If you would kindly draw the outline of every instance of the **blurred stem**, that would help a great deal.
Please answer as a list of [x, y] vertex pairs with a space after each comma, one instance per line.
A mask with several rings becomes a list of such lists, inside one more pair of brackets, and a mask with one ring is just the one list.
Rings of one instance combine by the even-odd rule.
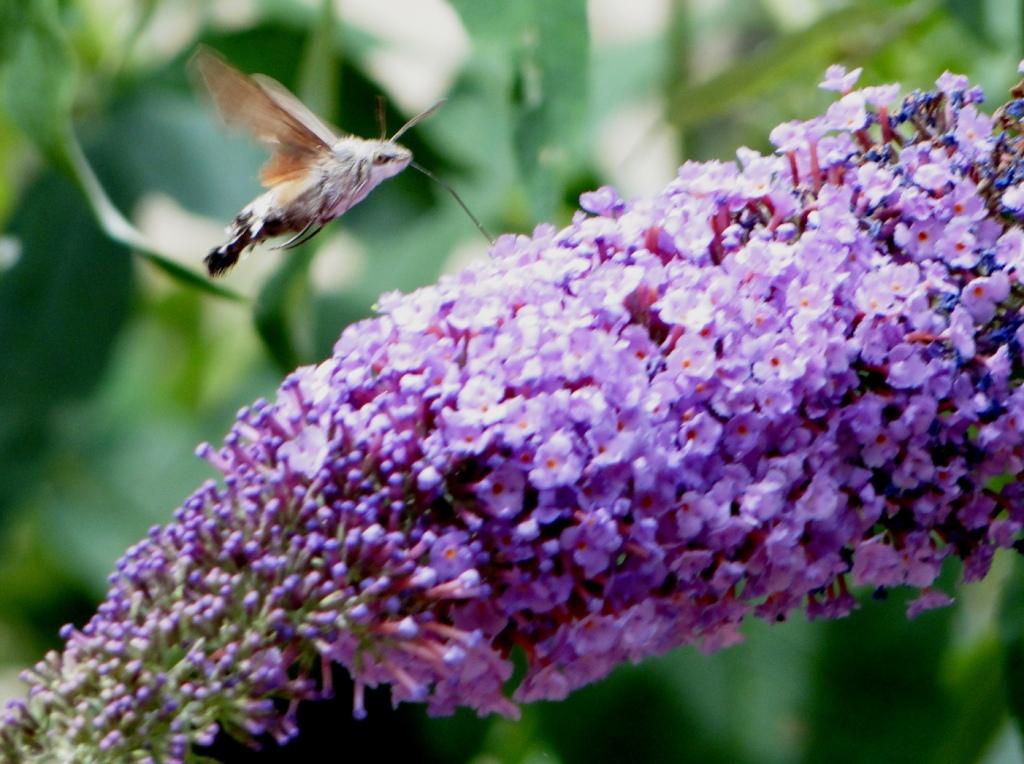
[[1024, 734], [1024, 565], [1019, 558], [1015, 558], [1012, 563], [1011, 573], [1003, 590], [999, 611], [999, 634], [1002, 644], [1002, 669], [1006, 692], [1006, 701], [1018, 732]]
[[[669, 23], [667, 51], [668, 59], [665, 63], [665, 103], [672, 103], [674, 91], [691, 81], [690, 53], [693, 35], [690, 4], [689, 0], [672, 0]], [[689, 130], [687, 126], [680, 126], [677, 131], [677, 138], [681, 157], [686, 157], [689, 140]]]
[[[285, 258], [275, 274], [266, 281], [253, 307], [253, 320], [259, 336], [272, 359], [283, 372], [287, 373], [312, 356], [308, 313], [301, 317], [295, 315], [300, 308], [309, 305], [311, 299], [308, 272], [317, 247], [312, 243], [299, 247]], [[330, 122], [336, 118], [338, 110], [339, 79], [337, 21], [332, 0], [322, 0], [319, 18], [312, 24], [299, 69], [297, 88], [301, 100], [315, 112]], [[301, 325], [299, 318], [306, 318], [305, 326]]]
[[159, 0], [138, 0], [134, 8], [134, 17], [130, 28], [121, 47], [110, 54], [113, 60], [109, 62], [108, 71], [114, 77], [120, 76], [130, 63], [132, 55], [139, 40], [151, 21], [159, 4]]
[[259, 336], [271, 357], [282, 372], [287, 373], [303, 363], [308, 363], [312, 355], [312, 340], [301, 341], [294, 315], [297, 306], [308, 306], [311, 300], [309, 286], [305, 278], [316, 249], [311, 243], [297, 248], [285, 258], [274, 276], [266, 281], [254, 305], [253, 318]]
[[333, 0], [322, 0], [320, 13], [317, 21], [311, 25], [309, 37], [300, 65], [298, 79], [298, 89], [301, 100], [315, 112], [329, 122], [336, 120], [338, 116], [339, 72], [339, 37], [336, 33], [337, 23]]
[[246, 298], [234, 291], [211, 282], [198, 273], [182, 266], [167, 256], [159, 252], [135, 226], [123, 216], [107, 195], [86, 157], [72, 131], [68, 128], [66, 141], [60, 156], [55, 158], [55, 164], [68, 175], [85, 197], [98, 223], [108, 237], [136, 252], [175, 280], [188, 284], [216, 296], [238, 302], [247, 302]]

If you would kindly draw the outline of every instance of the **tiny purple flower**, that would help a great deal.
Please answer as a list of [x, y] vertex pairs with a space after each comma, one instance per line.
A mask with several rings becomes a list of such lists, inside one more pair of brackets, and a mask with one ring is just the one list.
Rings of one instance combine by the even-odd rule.
[[983, 324], [991, 320], [995, 313], [998, 304], [1004, 301], [1009, 296], [1010, 284], [1007, 274], [1003, 271], [998, 271], [990, 276], [977, 277], [966, 284], [961, 296], [963, 306], [970, 312], [976, 322]]
[[1006, 189], [1002, 195], [1002, 204], [1008, 210], [1014, 213], [1019, 213], [1024, 212], [1024, 187], [1020, 184], [1015, 184]]
[[834, 130], [857, 131], [867, 126], [868, 117], [863, 96], [859, 93], [850, 93], [829, 107], [825, 117], [827, 127]]
[[844, 94], [850, 92], [856, 84], [863, 70], [859, 67], [848, 72], [844, 66], [837, 64], [829, 66], [826, 71], [824, 79], [819, 83], [819, 87], [826, 90], [832, 90]]
[[966, 156], [977, 159], [986, 159], [991, 152], [994, 142], [992, 136], [992, 118], [980, 112], [972, 105], [961, 110], [955, 131], [955, 135], [959, 149]]
[[941, 164], [935, 163], [927, 163], [918, 167], [914, 174], [914, 181], [921, 187], [929, 191], [934, 193], [942, 191], [951, 180], [951, 176], [949, 170]]
[[572, 436], [564, 430], [558, 430], [550, 435], [537, 449], [533, 462], [533, 467], [529, 472], [529, 480], [535, 488], [551, 488], [572, 483], [579, 477], [582, 469], [582, 461], [575, 449]]
[[495, 471], [490, 474], [476, 486], [476, 492], [488, 514], [503, 519], [513, 517], [519, 514], [523, 508], [523, 501], [526, 478], [522, 471], [511, 465]]
[[969, 81], [967, 77], [963, 75], [955, 74], [947, 70], [936, 80], [936, 84], [939, 91], [948, 96], [965, 91], [969, 86]]

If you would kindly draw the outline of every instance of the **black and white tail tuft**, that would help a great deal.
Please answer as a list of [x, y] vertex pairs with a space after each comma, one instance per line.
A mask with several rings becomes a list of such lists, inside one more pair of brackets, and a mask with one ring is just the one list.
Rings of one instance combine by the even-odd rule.
[[232, 223], [229, 229], [230, 237], [227, 242], [212, 250], [204, 260], [206, 266], [211, 277], [221, 276], [237, 263], [240, 256], [246, 248], [256, 243], [257, 239], [254, 237], [251, 225], [251, 214], [244, 210]]

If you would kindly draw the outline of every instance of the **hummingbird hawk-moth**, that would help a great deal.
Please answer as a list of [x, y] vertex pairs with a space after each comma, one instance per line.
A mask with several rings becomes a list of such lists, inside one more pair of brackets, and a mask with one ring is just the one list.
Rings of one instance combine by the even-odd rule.
[[[409, 129], [433, 113], [441, 105], [440, 101], [409, 120], [391, 138], [365, 139], [350, 135], [339, 135], [276, 80], [261, 74], [245, 75], [212, 51], [201, 49], [194, 56], [194, 66], [227, 125], [244, 128], [273, 152], [260, 171], [260, 181], [268, 190], [243, 207], [227, 229], [228, 241], [211, 251], [204, 261], [211, 276], [219, 276], [231, 268], [246, 249], [268, 238], [289, 233], [295, 234], [278, 248], [290, 248], [309, 240], [328, 222], [344, 214], [384, 180], [397, 174], [412, 163], [412, 153], [396, 141]], [[423, 168], [413, 164], [415, 168], [437, 180]], [[468, 211], [456, 194], [455, 197], [464, 210]], [[453, 189], [442, 183], [453, 195]]]

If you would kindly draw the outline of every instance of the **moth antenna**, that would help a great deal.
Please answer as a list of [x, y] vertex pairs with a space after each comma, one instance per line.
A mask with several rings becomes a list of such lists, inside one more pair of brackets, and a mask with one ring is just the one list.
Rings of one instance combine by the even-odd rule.
[[430, 116], [443, 104], [445, 99], [441, 99], [426, 109], [408, 120], [389, 140], [392, 142], [396, 141], [407, 131], [417, 124]]
[[386, 124], [386, 114], [384, 98], [383, 96], [378, 94], [376, 97], [375, 108], [375, 115], [377, 124], [379, 128], [381, 141], [385, 141], [387, 133]]
[[469, 209], [458, 194], [453, 187], [448, 184], [420, 165], [413, 161], [409, 165], [437, 183], [451, 194], [454, 199], [466, 213], [472, 221], [476, 227], [492, 246], [494, 243], [494, 239]]

